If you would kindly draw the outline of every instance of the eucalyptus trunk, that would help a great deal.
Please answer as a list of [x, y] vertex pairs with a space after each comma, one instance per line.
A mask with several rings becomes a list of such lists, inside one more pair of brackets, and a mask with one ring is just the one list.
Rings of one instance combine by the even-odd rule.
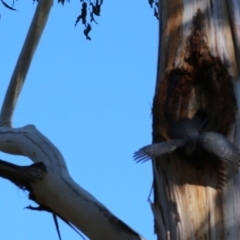
[[[207, 130], [221, 133], [231, 141], [239, 148], [239, 82], [240, 29], [238, 25], [240, 21], [240, 1], [236, 0], [160, 0], [159, 5], [159, 55], [156, 88], [153, 103], [153, 143], [169, 140], [168, 131], [170, 123], [175, 122], [182, 118], [191, 118], [200, 110], [206, 113], [209, 121]], [[240, 173], [230, 165], [221, 163], [213, 166], [203, 158], [204, 166], [200, 168], [188, 162], [180, 155], [175, 152], [153, 160], [154, 184], [154, 201], [152, 208], [155, 219], [155, 230], [159, 239], [180, 239], [184, 240], [191, 239], [240, 239]], [[224, 181], [224, 186], [219, 187], [219, 181]]]

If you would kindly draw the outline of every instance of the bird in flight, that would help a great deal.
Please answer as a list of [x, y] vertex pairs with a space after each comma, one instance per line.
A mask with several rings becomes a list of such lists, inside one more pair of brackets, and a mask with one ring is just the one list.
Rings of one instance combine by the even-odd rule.
[[211, 154], [215, 155], [218, 159], [232, 164], [236, 166], [240, 166], [240, 150], [235, 147], [230, 141], [221, 134], [216, 132], [202, 132], [207, 123], [207, 119], [203, 119], [198, 116], [191, 119], [185, 118], [180, 120], [170, 127], [169, 131], [169, 135], [172, 140], [153, 144], [145, 146], [134, 153], [134, 160], [137, 162], [145, 162], [150, 159], [155, 158], [167, 153], [171, 153], [178, 149], [182, 149], [186, 155], [192, 156], [192, 155], [197, 153], [206, 154]]

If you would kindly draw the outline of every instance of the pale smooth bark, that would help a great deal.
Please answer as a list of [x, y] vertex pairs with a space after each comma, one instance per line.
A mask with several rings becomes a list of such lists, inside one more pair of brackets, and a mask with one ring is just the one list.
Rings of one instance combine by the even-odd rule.
[[[204, 108], [209, 115], [211, 126], [215, 131], [220, 131], [240, 148], [239, 119], [240, 87], [239, 83], [240, 77], [240, 29], [239, 25], [240, 19], [240, 0], [234, 0], [160, 0], [159, 5], [160, 16], [159, 37], [159, 57], [156, 88], [153, 106], [153, 143], [166, 140], [165, 134], [169, 119], [177, 119], [185, 117], [192, 118], [199, 108]], [[227, 173], [226, 186], [221, 190], [216, 189], [218, 176], [216, 172], [212, 173], [206, 171], [201, 174], [193, 167], [189, 167], [176, 153], [153, 160], [155, 182], [154, 187], [154, 201], [152, 208], [156, 222], [155, 229], [158, 235], [158, 239], [184, 240], [189, 239], [193, 240], [202, 239], [226, 239], [231, 240], [240, 239], [240, 210], [239, 206], [240, 196], [240, 173], [234, 171], [231, 166], [224, 166]], [[197, 76], [197, 70], [204, 70], [201, 59], [209, 64], [210, 68], [216, 64], [222, 68], [222, 72], [226, 77], [218, 73], [218, 68], [214, 68], [209, 75], [209, 80], [216, 84], [216, 92], [201, 98], [200, 93], [196, 90], [201, 79], [191, 79]], [[194, 62], [192, 53], [194, 44], [198, 45], [199, 49], [196, 62]], [[202, 22], [195, 19], [199, 12], [203, 18]], [[231, 85], [228, 81], [232, 82], [233, 90], [226, 87]], [[230, 96], [234, 92], [236, 103]], [[201, 86], [205, 86], [208, 82], [204, 81]], [[178, 91], [172, 91], [178, 85]], [[227, 83], [224, 88], [221, 82]], [[197, 26], [192, 22], [197, 21]]]
[[48, 208], [75, 226], [91, 239], [101, 240], [102, 239], [114, 239], [118, 240], [129, 239], [144, 239], [124, 223], [112, 214], [109, 210], [90, 194], [82, 188], [70, 177], [63, 157], [57, 148], [32, 125], [28, 125], [21, 128], [16, 128], [0, 127], [0, 150], [7, 153], [12, 154], [23, 155], [29, 158], [35, 163], [40, 162], [44, 163], [47, 169], [47, 171], [41, 180], [32, 182], [31, 186], [33, 190], [31, 194], [34, 196], [34, 200], [39, 204]]
[[[137, 233], [116, 217], [109, 210], [90, 194], [78, 185], [69, 175], [65, 161], [59, 150], [44, 136], [36, 129], [34, 125], [30, 125], [20, 128], [12, 128], [11, 125], [13, 112], [15, 107], [34, 53], [46, 23], [52, 4], [52, 0], [39, 0], [39, 2], [34, 17], [11, 80], [2, 108], [0, 119], [0, 150], [9, 154], [22, 155], [27, 157], [35, 163], [42, 162], [46, 168], [46, 172], [40, 173], [44, 175], [36, 180], [31, 182], [31, 198], [41, 206], [45, 207], [66, 220], [84, 233], [89, 238], [95, 240], [111, 239], [118, 240], [135, 240], [144, 239]], [[3, 166], [4, 177], [7, 175], [8, 167]]]
[[37, 8], [30, 27], [23, 47], [14, 70], [12, 75], [8, 89], [2, 107], [0, 115], [0, 126], [7, 126], [11, 127], [12, 122], [11, 122], [14, 111], [18, 98], [27, 75], [28, 70], [30, 66], [32, 58], [34, 54], [47, 21], [53, 1], [49, 0], [47, 1], [39, 1]]

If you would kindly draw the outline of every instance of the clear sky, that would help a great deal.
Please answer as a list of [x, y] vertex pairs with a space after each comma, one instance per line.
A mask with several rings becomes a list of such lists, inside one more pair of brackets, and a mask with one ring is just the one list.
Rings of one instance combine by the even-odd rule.
[[[13, 119], [14, 127], [20, 127], [32, 123], [59, 148], [65, 158], [70, 173], [76, 182], [93, 195], [113, 213], [148, 240], [156, 239], [153, 233], [153, 216], [147, 199], [152, 183], [152, 171], [150, 162], [143, 164], [136, 164], [132, 159], [133, 152], [137, 150], [144, 145], [151, 143], [151, 106], [154, 93], [156, 77], [158, 35], [158, 22], [153, 16], [153, 11], [149, 6], [147, 0], [120, 0], [116, 1], [104, 1], [100, 18], [96, 18], [98, 25], [93, 24], [93, 29], [90, 35], [93, 40], [87, 41], [82, 33], [83, 25], [74, 26], [75, 21], [80, 12], [81, 6], [79, 1], [71, 1], [63, 6], [55, 2], [47, 25], [37, 50], [20, 97]], [[28, 193], [23, 191], [4, 179], [0, 179], [1, 196], [0, 201], [0, 239], [7, 240], [58, 240], [51, 214], [43, 212], [34, 212], [23, 208], [30, 204], [36, 205], [28, 199]], [[21, 0], [15, 3], [16, 12], [10, 11], [1, 5], [0, 34], [1, 38], [0, 51], [1, 56], [0, 61], [1, 66], [0, 77], [0, 102], [2, 103], [4, 95], [36, 6], [32, 1], [25, 2]], [[61, 233], [63, 240], [77, 240], [81, 239], [73, 230], [59, 220]], [[22, 157], [7, 155], [0, 152], [0, 158], [21, 165], [31, 165], [31, 160]]]

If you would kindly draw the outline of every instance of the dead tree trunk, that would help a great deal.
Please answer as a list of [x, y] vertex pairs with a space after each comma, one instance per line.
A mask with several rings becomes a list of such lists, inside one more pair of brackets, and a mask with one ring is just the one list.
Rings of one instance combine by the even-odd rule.
[[[207, 130], [223, 134], [239, 148], [240, 144], [239, 123], [239, 110], [240, 50], [240, 1], [228, 0], [193, 0], [189, 1], [183, 0], [161, 0], [159, 4], [160, 25], [159, 30], [160, 39], [159, 46], [159, 57], [156, 88], [153, 103], [153, 143], [169, 140], [168, 131], [172, 123], [183, 118], [193, 118], [198, 111], [204, 111], [208, 118]], [[240, 197], [240, 173], [228, 164], [213, 164], [210, 159], [202, 159], [201, 167], [197, 166], [192, 158], [190, 163], [182, 155], [175, 152], [153, 160], [154, 180], [154, 202], [152, 206], [155, 218], [155, 229], [159, 239], [183, 240], [192, 239], [230, 239], [240, 239], [240, 209], [239, 205]], [[219, 182], [225, 181], [225, 186], [219, 188]]]

